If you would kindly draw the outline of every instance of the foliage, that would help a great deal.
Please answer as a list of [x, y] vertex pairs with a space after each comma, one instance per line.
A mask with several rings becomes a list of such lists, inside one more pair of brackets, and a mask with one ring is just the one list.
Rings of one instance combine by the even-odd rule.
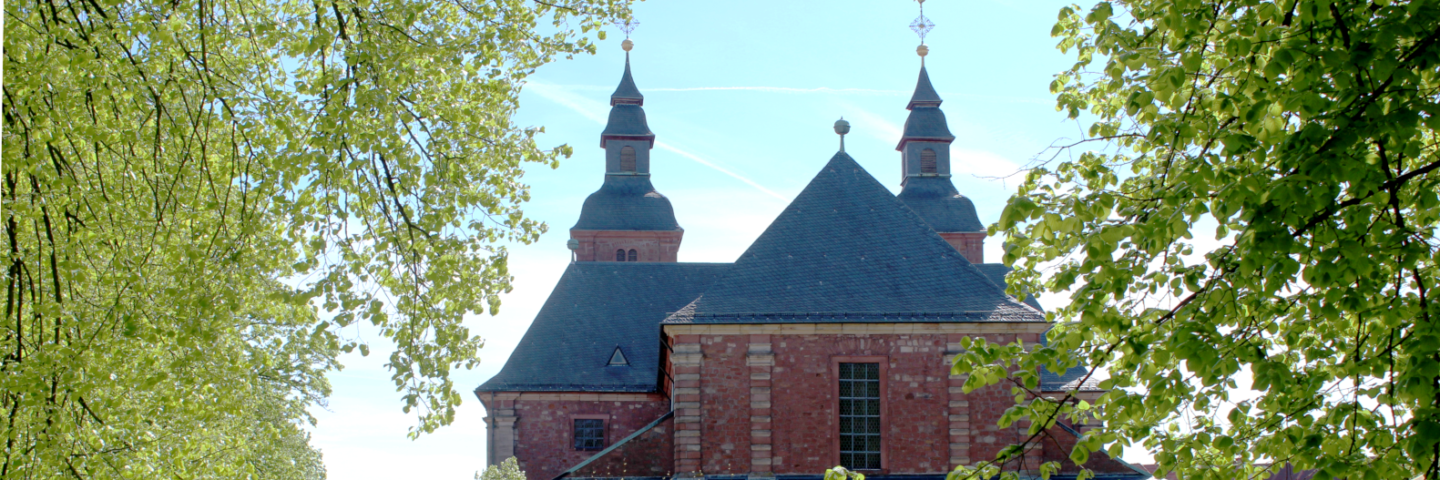
[[[967, 389], [1009, 380], [1022, 401], [1006, 413], [1003, 423], [1029, 416], [1032, 441], [1057, 419], [1098, 419], [1101, 425], [1083, 438], [1071, 457], [1078, 462], [1105, 446], [1113, 457], [1125, 445], [1141, 445], [1155, 453], [1161, 469], [1188, 478], [1266, 478], [1256, 465], [1292, 463], [1299, 469], [1319, 469], [1316, 478], [1440, 478], [1440, 308], [1437, 304], [1440, 158], [1436, 145], [1440, 118], [1440, 1], [1262, 0], [1121, 0], [1100, 3], [1085, 13], [1074, 7], [1063, 9], [1053, 32], [1079, 60], [1053, 82], [1060, 110], [1093, 121], [1086, 138], [1033, 169], [992, 231], [1006, 233], [1013, 291], [1068, 293], [1072, 303], [1052, 312], [1057, 324], [1044, 347], [976, 343], [956, 364], [956, 372], [970, 373]], [[1093, 405], [1063, 394], [1048, 399], [1034, 392], [1041, 364], [1057, 371], [1081, 362], [1109, 373], [1102, 386], [1111, 390]]]
[[508, 457], [504, 461], [497, 465], [490, 465], [482, 472], [477, 472], [474, 478], [477, 480], [526, 480], [526, 476], [519, 466], [516, 457]]
[[103, 477], [175, 478], [318, 477], [324, 473], [302, 427], [307, 405], [323, 401], [338, 352], [369, 348], [353, 333], [363, 321], [396, 347], [388, 363], [407, 410], [419, 416], [412, 436], [449, 423], [461, 398], [448, 376], [452, 369], [475, 366], [481, 341], [460, 323], [467, 313], [497, 309], [510, 280], [501, 241], [533, 242], [545, 227], [521, 214], [523, 163], [555, 164], [570, 148], [542, 150], [533, 141], [538, 128], [519, 128], [512, 120], [523, 79], [555, 56], [594, 51], [586, 33], [628, 12], [624, 0], [525, 1], [521, 0], [165, 0], [24, 0], [5, 3], [2, 261], [7, 300], [0, 328], [0, 401], [5, 449], [0, 478]]
[[864, 474], [847, 469], [844, 467], [838, 465], [825, 471], [823, 475], [823, 480], [865, 480], [865, 475]]

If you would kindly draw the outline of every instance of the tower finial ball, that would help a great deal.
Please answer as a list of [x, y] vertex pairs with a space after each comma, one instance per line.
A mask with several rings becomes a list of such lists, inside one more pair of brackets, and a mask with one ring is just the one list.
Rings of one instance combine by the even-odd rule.
[[633, 42], [628, 38], [623, 41], [621, 45], [623, 50], [627, 52], [631, 51], [633, 47]]
[[842, 116], [842, 118], [836, 121], [834, 125], [834, 129], [837, 134], [842, 135], [849, 133], [850, 129], [850, 125], [848, 121], [844, 120]]
[[917, 54], [921, 57], [926, 57], [929, 51], [927, 46], [923, 44], [918, 46], [916, 50]]

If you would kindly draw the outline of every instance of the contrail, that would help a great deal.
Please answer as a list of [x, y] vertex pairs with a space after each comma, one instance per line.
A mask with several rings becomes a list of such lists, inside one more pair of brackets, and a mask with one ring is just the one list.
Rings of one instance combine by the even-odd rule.
[[[597, 123], [603, 125], [608, 121], [607, 117], [599, 112], [604, 110], [601, 103], [590, 99], [571, 94], [562, 87], [538, 83], [528, 83], [527, 88], [545, 98], [572, 110]], [[748, 178], [721, 167], [694, 154], [667, 143], [656, 141], [655, 146], [689, 159], [740, 181], [784, 202], [790, 202], [788, 198], [773, 191]]]
[[770, 190], [747, 178], [723, 168], [703, 159], [698, 156], [663, 142], [656, 141], [655, 145], [660, 148], [677, 154], [692, 160], [736, 179], [759, 190], [784, 202], [789, 202], [789, 199], [775, 192]]

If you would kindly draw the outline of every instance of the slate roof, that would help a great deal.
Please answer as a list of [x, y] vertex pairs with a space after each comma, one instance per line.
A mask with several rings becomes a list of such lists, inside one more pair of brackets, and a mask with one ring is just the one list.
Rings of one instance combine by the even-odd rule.
[[907, 106], [907, 109], [913, 109], [920, 106], [938, 107], [942, 101], [928, 77], [927, 69], [922, 65], [917, 83], [917, 86]]
[[602, 187], [585, 199], [578, 222], [571, 229], [590, 230], [683, 231], [676, 221], [672, 205], [666, 197], [655, 190], [648, 175], [606, 175]]
[[617, 137], [645, 137], [653, 140], [654, 135], [648, 127], [644, 110], [641, 106], [634, 104], [623, 104], [613, 106], [610, 112], [606, 127], [602, 132], [602, 149], [606, 140]]
[[899, 200], [912, 209], [932, 227], [939, 232], [982, 232], [986, 229], [979, 219], [973, 202], [965, 196], [961, 195], [948, 177], [910, 177], [905, 179], [905, 184], [898, 196]]
[[903, 149], [905, 144], [911, 141], [924, 140], [950, 142], [955, 138], [948, 129], [948, 125], [944, 113], [939, 108], [942, 102], [932, 85], [927, 72], [922, 65], [916, 88], [906, 108], [911, 111], [907, 118], [897, 150]]
[[[570, 264], [524, 336], [499, 373], [479, 387], [475, 391], [571, 391], [650, 392], [657, 388], [660, 341], [658, 324], [668, 313], [679, 309], [697, 296], [729, 268], [729, 264], [705, 263], [583, 262]], [[606, 367], [617, 345], [629, 361], [629, 366]]]
[[[984, 264], [975, 264], [986, 276], [991, 281], [1003, 289], [1009, 289], [1005, 277], [1012, 269], [1004, 264], [996, 263], [986, 263]], [[1043, 308], [1035, 297], [1027, 295], [1026, 299], [1023, 303], [1032, 307], [1039, 311], [1044, 312]]]
[[886, 322], [968, 322], [993, 321], [1044, 322], [1041, 312], [1012, 300], [979, 269], [972, 265], [922, 220], [844, 152], [838, 152], [737, 261], [727, 275], [684, 309], [667, 318], [665, 323]]
[[629, 58], [629, 53], [627, 52], [624, 72], [621, 80], [616, 90], [612, 93], [611, 102], [612, 107], [618, 104], [627, 104], [632, 103], [636, 105], [643, 105], [643, 96], [637, 87], [632, 77]]

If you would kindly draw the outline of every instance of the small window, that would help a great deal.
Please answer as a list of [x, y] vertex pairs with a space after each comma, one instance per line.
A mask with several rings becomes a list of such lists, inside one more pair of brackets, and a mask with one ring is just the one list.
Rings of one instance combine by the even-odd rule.
[[608, 366], [629, 366], [628, 360], [623, 353], [621, 348], [617, 346], [612, 355], [607, 365]]
[[601, 419], [574, 419], [574, 446], [575, 450], [601, 450], [604, 446], [604, 421]]
[[937, 173], [937, 158], [936, 153], [933, 149], [926, 148], [921, 151], [920, 156], [920, 168], [922, 174], [933, 174]]
[[617, 249], [615, 256], [615, 260], [618, 262], [626, 261], [626, 254], [625, 250], [621, 249]]
[[637, 261], [638, 255], [637, 256], [637, 251], [634, 249], [630, 249], [628, 252], [628, 261], [633, 262]]
[[621, 149], [620, 156], [620, 170], [623, 172], [636, 172], [636, 154], [634, 148], [626, 146]]
[[839, 368], [839, 378], [840, 464], [849, 469], [861, 469], [872, 470], [881, 468], [881, 449], [879, 363], [840, 363]]

